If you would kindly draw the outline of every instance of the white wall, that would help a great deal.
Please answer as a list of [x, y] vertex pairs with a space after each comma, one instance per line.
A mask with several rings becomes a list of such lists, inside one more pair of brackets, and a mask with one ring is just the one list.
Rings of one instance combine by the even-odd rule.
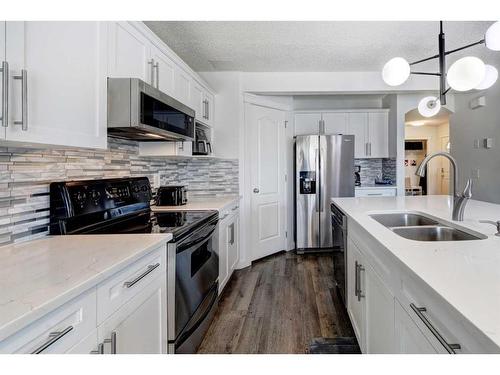
[[382, 95], [360, 95], [354, 94], [352, 95], [311, 95], [295, 96], [293, 99], [293, 106], [294, 110], [317, 110], [340, 109], [376, 109], [383, 108], [382, 101]]
[[[491, 202], [500, 203], [500, 86], [498, 82], [485, 92], [456, 95], [456, 111], [450, 118], [450, 131], [451, 153], [457, 160], [461, 173], [459, 177], [461, 184], [458, 188], [463, 188], [464, 180], [470, 176], [473, 169], [479, 169], [479, 179], [474, 181], [473, 192], [473, 199]], [[482, 140], [487, 137], [495, 138], [495, 145], [493, 149], [474, 148], [474, 139]], [[482, 95], [486, 96], [486, 106], [473, 110], [469, 107], [470, 100]]]

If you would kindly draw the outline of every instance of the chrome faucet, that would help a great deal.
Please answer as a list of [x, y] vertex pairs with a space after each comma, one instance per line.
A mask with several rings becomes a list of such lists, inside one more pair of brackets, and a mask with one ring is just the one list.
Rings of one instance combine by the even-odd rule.
[[442, 156], [448, 159], [453, 169], [453, 174], [454, 178], [452, 188], [453, 205], [452, 220], [459, 221], [463, 221], [465, 207], [468, 201], [472, 196], [472, 180], [470, 179], [467, 180], [466, 185], [462, 193], [460, 194], [457, 193], [458, 187], [458, 166], [456, 160], [449, 153], [445, 152], [437, 152], [427, 156], [422, 162], [419, 166], [415, 174], [421, 177], [425, 177], [426, 171], [426, 166], [430, 160], [437, 156]]

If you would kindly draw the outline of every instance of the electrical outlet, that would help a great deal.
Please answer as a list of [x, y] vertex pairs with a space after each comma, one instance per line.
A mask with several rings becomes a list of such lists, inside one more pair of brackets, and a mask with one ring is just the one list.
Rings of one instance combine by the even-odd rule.
[[471, 171], [471, 178], [477, 180], [479, 179], [480, 170], [479, 169], [473, 168]]
[[484, 148], [489, 149], [495, 148], [494, 147], [494, 138], [485, 138], [483, 141]]

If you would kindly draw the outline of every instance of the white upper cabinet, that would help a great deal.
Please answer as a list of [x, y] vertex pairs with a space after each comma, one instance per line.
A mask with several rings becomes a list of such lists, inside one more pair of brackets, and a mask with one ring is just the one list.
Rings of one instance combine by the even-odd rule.
[[0, 126], [0, 140], [5, 139], [6, 134], [4, 124], [5, 119], [4, 115], [5, 115], [6, 108], [4, 104], [4, 97], [5, 85], [6, 81], [3, 77], [8, 77], [8, 73], [3, 68], [7, 69], [7, 64], [5, 54], [5, 46], [6, 44], [5, 31], [6, 21], [0, 21], [0, 68], [1, 72], [0, 81]]
[[153, 85], [161, 91], [169, 95], [173, 96], [175, 87], [174, 83], [175, 77], [175, 63], [162, 51], [158, 48], [152, 45], [152, 54], [151, 54], [153, 65], [153, 69], [154, 81]]
[[106, 114], [106, 24], [101, 22], [5, 22], [5, 60], [9, 65], [9, 93], [8, 97], [9, 115], [5, 136], [6, 141], [97, 148], [105, 148], [107, 139]]
[[346, 134], [347, 126], [348, 114], [343, 112], [332, 112], [330, 113], [323, 113], [322, 115], [323, 131], [325, 135]]
[[189, 75], [182, 69], [177, 66], [174, 73], [175, 78], [174, 89], [174, 97], [179, 101], [189, 106], [189, 99], [191, 83], [191, 79]]
[[367, 151], [367, 134], [368, 118], [368, 114], [363, 112], [349, 112], [348, 115], [348, 119], [347, 134], [354, 135], [355, 137], [355, 158], [363, 158], [368, 156]]
[[310, 135], [319, 134], [319, 127], [321, 122], [322, 116], [321, 118], [321, 113], [295, 113], [295, 135]]
[[151, 45], [147, 38], [127, 22], [109, 22], [108, 41], [108, 73], [110, 77], [134, 78], [138, 78], [151, 84], [153, 83], [153, 62], [151, 59]]
[[388, 157], [388, 112], [369, 112], [368, 115], [368, 145], [369, 157], [378, 158], [384, 158]]
[[204, 116], [205, 112], [204, 89], [200, 85], [195, 82], [194, 81], [190, 88], [190, 106], [195, 112], [195, 116], [197, 121], [205, 122]]

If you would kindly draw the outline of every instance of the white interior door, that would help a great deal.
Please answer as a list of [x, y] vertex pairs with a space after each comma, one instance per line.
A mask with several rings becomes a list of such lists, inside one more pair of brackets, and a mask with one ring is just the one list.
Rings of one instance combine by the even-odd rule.
[[[449, 170], [450, 164], [447, 159], [441, 158], [440, 175], [440, 194], [447, 195], [449, 194], [450, 176], [450, 172]], [[441, 151], [449, 152], [450, 151], [448, 147], [449, 141], [449, 136], [443, 136], [440, 140], [440, 147]]]
[[250, 180], [249, 193], [251, 197], [251, 226], [250, 251], [252, 260], [260, 258], [282, 250], [286, 249], [285, 223], [286, 217], [285, 194], [286, 186], [285, 175], [286, 171], [285, 162], [285, 111], [263, 107], [251, 104], [246, 104], [245, 111], [247, 134], [249, 134], [248, 145], [250, 149]]

